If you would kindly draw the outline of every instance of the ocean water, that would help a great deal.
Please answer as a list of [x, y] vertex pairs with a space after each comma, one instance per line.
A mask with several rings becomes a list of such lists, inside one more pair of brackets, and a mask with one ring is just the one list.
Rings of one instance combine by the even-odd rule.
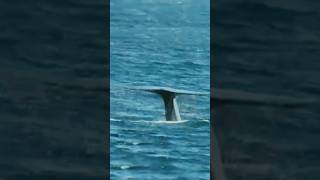
[[263, 94], [268, 94], [305, 99], [311, 99], [317, 103], [294, 108], [274, 106], [252, 106], [244, 104], [237, 104], [227, 103], [214, 105], [212, 110], [217, 112], [214, 120], [215, 130], [220, 146], [226, 179], [249, 180], [280, 180], [319, 179], [320, 166], [319, 141], [320, 135], [319, 130], [320, 126], [319, 105], [320, 81], [320, 63], [319, 59], [320, 53], [319, 15], [319, 3], [315, 1], [304, 1], [300, 0], [286, 1], [272, 1], [228, 0], [224, 1], [216, 1], [212, 9], [213, 24], [212, 29], [213, 36], [212, 45], [212, 74], [213, 88], [220, 88], [229, 89], [241, 92], [246, 91], [256, 95]]
[[108, 14], [107, 1], [63, 0], [50, 1], [46, 0], [31, 0], [26, 3], [19, 1], [0, 1], [0, 73], [1, 77], [0, 86], [0, 118], [1, 122], [0, 131], [0, 180], [31, 180], [44, 179], [48, 180], [59, 179], [96, 180], [106, 178], [107, 170], [106, 145], [107, 123], [106, 116], [108, 109], [108, 71], [108, 28], [105, 20]]
[[144, 0], [131, 1], [127, 0], [111, 0], [110, 45], [111, 54], [110, 79], [111, 84], [110, 91], [110, 165], [111, 180], [123, 179], [209, 179], [210, 173], [210, 130], [209, 125], [210, 109], [209, 96], [179, 96], [178, 99], [182, 122], [165, 122], [164, 107], [162, 100], [158, 95], [139, 90], [129, 89], [134, 86], [156, 86], [204, 92], [209, 92], [210, 86], [210, 41], [209, 17], [210, 3], [206, 0], [199, 1], [193, 0], [164, 0], [160, 1]]
[[[1, 55], [0, 108], [1, 121], [0, 132], [0, 178], [5, 180], [38, 179], [71, 179], [96, 180], [106, 178], [107, 163], [105, 141], [107, 132], [108, 78], [107, 1], [89, 0], [30, 0], [26, 3], [15, 1], [0, 1], [0, 48]], [[202, 91], [207, 91], [208, 61], [208, 22], [209, 6], [207, 1], [183, 1], [155, 0], [135, 1], [111, 0], [111, 36], [111, 51], [118, 52], [110, 56], [120, 62], [111, 61], [111, 93], [112, 109], [118, 108], [121, 115], [112, 114], [111, 125], [119, 128], [111, 130], [111, 142], [121, 142], [111, 150], [111, 172], [112, 179], [141, 179], [140, 173], [145, 179], [181, 177], [176, 179], [208, 179], [208, 128], [207, 98], [186, 96], [179, 99], [184, 123], [163, 125], [163, 108], [160, 97], [149, 93], [123, 90], [129, 85], [155, 85]], [[319, 2], [315, 0], [270, 0], [266, 1], [236, 0], [212, 1], [213, 31], [211, 73], [214, 86], [233, 90], [311, 98], [318, 101], [320, 92], [319, 73], [320, 63]], [[319, 106], [287, 108], [224, 104], [224, 106], [211, 106], [220, 117], [216, 117], [217, 132], [227, 179], [269, 179], [282, 180], [319, 179], [320, 165], [319, 148]], [[164, 74], [171, 78], [160, 78]], [[147, 59], [154, 63], [144, 63]], [[152, 149], [156, 151], [140, 153]], [[214, 108], [223, 107], [221, 111]], [[175, 71], [183, 72], [176, 75]]]

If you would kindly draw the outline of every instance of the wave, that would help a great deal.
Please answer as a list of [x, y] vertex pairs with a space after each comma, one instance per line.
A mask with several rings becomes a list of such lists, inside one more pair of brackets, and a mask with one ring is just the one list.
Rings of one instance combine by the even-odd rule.
[[177, 124], [189, 122], [189, 120], [185, 120], [175, 121], [159, 120], [155, 121], [152, 121], [152, 123], [159, 124]]

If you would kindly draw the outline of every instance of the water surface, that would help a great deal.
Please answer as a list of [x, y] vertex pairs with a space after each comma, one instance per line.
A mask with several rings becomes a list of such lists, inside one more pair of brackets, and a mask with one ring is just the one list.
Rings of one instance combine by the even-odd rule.
[[111, 130], [110, 134], [111, 142], [111, 179], [209, 179], [210, 161], [209, 96], [180, 96], [178, 99], [181, 111], [182, 122], [164, 122], [164, 109], [162, 100], [159, 95], [137, 90], [130, 90], [125, 87], [138, 86], [159, 86], [203, 92], [209, 92], [209, 1], [181, 0], [183, 1], [173, 0], [156, 1], [142, 0], [134, 1], [126, 0], [115, 1], [111, 0], [111, 69], [110, 73], [111, 85]]

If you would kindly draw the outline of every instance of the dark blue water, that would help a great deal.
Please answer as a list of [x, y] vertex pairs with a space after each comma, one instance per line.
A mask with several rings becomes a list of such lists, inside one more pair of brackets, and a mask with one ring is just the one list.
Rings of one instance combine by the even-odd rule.
[[[320, 54], [319, 23], [319, 3], [312, 1], [307, 2], [298, 0], [290, 1], [258, 1], [230, 0], [226, 1], [216, 1], [212, 10], [212, 15], [215, 19], [213, 30], [214, 37], [212, 42], [213, 64], [212, 75], [214, 87], [225, 88], [240, 91], [247, 91], [257, 94], [266, 93], [303, 99], [308, 98], [319, 102], [320, 85], [319, 76], [320, 63], [319, 58]], [[297, 108], [291, 108], [267, 106], [253, 106], [229, 103], [215, 106], [217, 113], [215, 124], [217, 125], [216, 130], [222, 153], [222, 158], [227, 179], [249, 180], [254, 179], [274, 179], [278, 180], [289, 179], [319, 179], [320, 165], [319, 144], [320, 132], [319, 103]]]
[[0, 8], [0, 118], [1, 122], [0, 131], [0, 179], [7, 180], [65, 179], [90, 180], [105, 179], [107, 172], [106, 144], [107, 124], [106, 117], [108, 101], [107, 85], [108, 50], [107, 27], [106, 20], [108, 7], [106, 1], [60, 0], [55, 1], [41, 0], [32, 0], [27, 3], [20, 1], [0, 1]]
[[142, 91], [129, 89], [125, 87], [140, 86], [158, 86], [203, 92], [209, 92], [210, 85], [209, 34], [209, 1], [170, 0], [158, 1], [140, 0], [136, 1], [124, 0], [111, 0], [111, 69], [110, 73], [111, 87], [111, 117], [110, 121], [111, 129], [110, 134], [111, 142], [110, 147], [111, 159], [110, 163], [111, 179], [209, 179], [210, 163], [210, 141], [209, 118], [210, 109], [208, 96], [180, 96], [178, 100], [181, 111], [182, 121], [169, 123], [164, 120], [164, 106], [160, 96]]

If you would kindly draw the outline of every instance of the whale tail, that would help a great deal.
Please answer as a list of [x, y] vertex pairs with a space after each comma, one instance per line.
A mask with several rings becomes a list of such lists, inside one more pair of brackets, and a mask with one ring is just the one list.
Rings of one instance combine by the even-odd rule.
[[158, 89], [160, 90], [146, 90], [152, 92], [153, 92], [160, 95], [162, 98], [164, 103], [165, 109], [165, 116], [167, 121], [180, 121], [181, 119], [181, 118], [178, 105], [177, 102], [177, 95], [176, 93], [171, 91], [162, 90]]
[[161, 96], [163, 100], [165, 108], [165, 116], [167, 121], [180, 121], [181, 119], [179, 108], [177, 101], [177, 95], [205, 95], [210, 93], [203, 93], [190, 91], [173, 89], [174, 88], [158, 87], [139, 87], [134, 89], [138, 89], [146, 91], [155, 93]]

